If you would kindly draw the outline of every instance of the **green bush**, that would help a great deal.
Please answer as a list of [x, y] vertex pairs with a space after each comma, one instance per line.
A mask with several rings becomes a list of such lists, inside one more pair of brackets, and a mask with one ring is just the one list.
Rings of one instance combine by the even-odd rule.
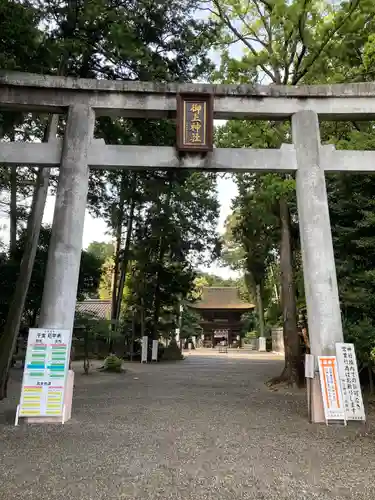
[[115, 355], [110, 355], [105, 359], [103, 369], [104, 371], [113, 372], [117, 372], [117, 373], [122, 371], [122, 360], [118, 357]]
[[173, 361], [180, 360], [184, 359], [184, 358], [175, 340], [173, 339], [167, 347], [165, 348], [161, 358], [162, 361]]
[[367, 317], [356, 323], [344, 319], [343, 324], [345, 342], [354, 343], [356, 354], [358, 359], [359, 369], [367, 367], [369, 363], [372, 364], [375, 362], [375, 326]]
[[257, 332], [255, 331], [251, 331], [246, 333], [243, 339], [243, 343], [246, 344], [252, 344], [254, 339], [258, 338], [257, 337]]

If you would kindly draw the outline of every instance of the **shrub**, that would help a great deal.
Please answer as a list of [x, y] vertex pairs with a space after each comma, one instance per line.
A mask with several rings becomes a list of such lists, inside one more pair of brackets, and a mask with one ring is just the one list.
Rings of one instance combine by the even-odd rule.
[[162, 361], [173, 361], [180, 360], [184, 359], [184, 358], [175, 340], [173, 339], [167, 347], [165, 348], [161, 358]]
[[104, 371], [113, 372], [117, 372], [117, 373], [122, 371], [122, 360], [118, 357], [115, 355], [110, 355], [105, 359], [103, 369]]
[[257, 336], [257, 332], [255, 331], [251, 331], [246, 333], [243, 339], [243, 343], [246, 344], [252, 344], [255, 338], [256, 340]]

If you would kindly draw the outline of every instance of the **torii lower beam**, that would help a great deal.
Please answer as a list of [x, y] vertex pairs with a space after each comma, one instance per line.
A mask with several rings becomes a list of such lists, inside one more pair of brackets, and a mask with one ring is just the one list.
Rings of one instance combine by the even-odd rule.
[[[280, 149], [222, 148], [214, 149], [213, 153], [208, 155], [206, 159], [196, 169], [230, 172], [297, 172], [297, 166], [296, 154], [293, 145], [286, 144]], [[172, 147], [107, 145], [100, 139], [94, 139], [91, 143], [88, 153], [88, 166], [97, 169], [130, 169], [134, 170], [184, 168]], [[10, 167], [17, 166], [60, 167], [63, 141], [58, 139], [47, 143], [0, 142], [0, 164]], [[357, 173], [367, 173], [375, 171], [375, 151], [338, 150], [332, 145], [321, 146], [321, 161], [323, 169], [326, 173], [339, 171]]]
[[[170, 147], [139, 146], [106, 145], [102, 139], [96, 139], [91, 142], [87, 160], [89, 167], [100, 169], [134, 169], [139, 170], [156, 169], [183, 168], [174, 148]], [[276, 171], [280, 172], [296, 170], [296, 163], [294, 151], [271, 149], [241, 149], [229, 148], [227, 149], [215, 149], [200, 165], [198, 169], [228, 171]], [[48, 143], [34, 143], [0, 142], [0, 164], [8, 166], [19, 166], [60, 167], [63, 140], [56, 140]]]

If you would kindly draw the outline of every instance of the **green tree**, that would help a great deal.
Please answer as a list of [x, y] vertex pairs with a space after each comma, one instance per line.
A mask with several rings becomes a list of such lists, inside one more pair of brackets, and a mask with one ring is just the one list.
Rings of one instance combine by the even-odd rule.
[[239, 279], [229, 278], [223, 278], [219, 276], [209, 273], [201, 272], [197, 271], [198, 276], [196, 281], [200, 279], [202, 282], [202, 286], [219, 287], [236, 287], [239, 283]]
[[[50, 177], [49, 169], [39, 168], [35, 174], [35, 179], [33, 195], [30, 212], [27, 222], [26, 238], [24, 248], [24, 254], [20, 264], [20, 269], [14, 287], [5, 325], [3, 329], [1, 341], [0, 372], [0, 399], [6, 397], [8, 377], [12, 358], [21, 321], [33, 269]], [[41, 11], [36, 12], [29, 2], [22, 2], [22, 7], [14, 2], [3, 2], [2, 7], [10, 6], [5, 9], [5, 17], [10, 16], [18, 12], [22, 21], [10, 22], [10, 26], [14, 29], [14, 33], [5, 32], [12, 39], [2, 38], [2, 42], [9, 43], [11, 47], [30, 43], [31, 50], [35, 48], [32, 58], [25, 59], [19, 59], [19, 52], [15, 50], [12, 58], [4, 65], [14, 69], [19, 64], [23, 70], [43, 71], [44, 67], [49, 68], [54, 61], [51, 55], [50, 47], [40, 29], [42, 18]], [[18, 213], [17, 200], [18, 176], [17, 171], [13, 168], [10, 175], [10, 254], [14, 260], [16, 249]], [[8, 132], [10, 140], [14, 141], [16, 137], [16, 126], [22, 122], [22, 115], [17, 113], [2, 114], [1, 121], [2, 134]], [[58, 115], [48, 118], [47, 123], [43, 120], [39, 120], [44, 129], [40, 134], [41, 140], [46, 141], [56, 136], [58, 125]], [[65, 41], [72, 37], [76, 25], [73, 2], [69, 2], [65, 26], [62, 32]], [[68, 54], [58, 54], [58, 74], [63, 74], [68, 61]], [[23, 23], [29, 21], [32, 25], [26, 27]], [[29, 38], [23, 35], [30, 30]], [[20, 130], [26, 131], [23, 123]], [[44, 56], [41, 60], [40, 51]], [[5, 19], [6, 24], [11, 20]], [[30, 115], [26, 121], [30, 121]]]
[[90, 358], [92, 355], [98, 340], [102, 339], [107, 343], [111, 335], [110, 325], [110, 321], [99, 318], [92, 314], [76, 312], [75, 317], [75, 337], [76, 343], [81, 345], [74, 345], [75, 349], [82, 346], [83, 356], [83, 366], [85, 374], [89, 374], [90, 368]]
[[[206, 55], [214, 32], [214, 23], [195, 19], [192, 13], [196, 4], [194, 0], [173, 0], [167, 3], [156, 3], [151, 0], [124, 0], [119, 3], [102, 0], [76, 2], [70, 1], [57, 3], [51, 0], [39, 2], [4, 1], [1, 5], [2, 40], [5, 49], [2, 67], [6, 68], [95, 78], [156, 80], [161, 81], [183, 81], [198, 77], [212, 68]], [[115, 132], [111, 138], [115, 144], [149, 144], [150, 138], [156, 144], [162, 144], [164, 136], [174, 137], [174, 126], [170, 123], [121, 120], [115, 120]], [[90, 180], [89, 201], [92, 212], [99, 214], [102, 207], [108, 205], [108, 194], [111, 188], [107, 183], [108, 173], [92, 172]], [[12, 234], [11, 247], [15, 249], [16, 231], [19, 218], [16, 201], [16, 179], [14, 171], [8, 181], [10, 187], [11, 223]], [[15, 316], [19, 317], [23, 299], [18, 293], [17, 315], [10, 309], [11, 316], [8, 352], [12, 351], [17, 330]], [[35, 222], [38, 218], [32, 217], [30, 225], [30, 244], [26, 248], [35, 250], [40, 223]], [[39, 171], [36, 193], [46, 192], [48, 185], [48, 170]], [[10, 125], [3, 112], [0, 122], [2, 130], [13, 132], [15, 121], [13, 116]], [[101, 137], [110, 120], [100, 120], [97, 133]], [[32, 251], [23, 259], [30, 272], [33, 266]], [[7, 366], [1, 366], [1, 387], [6, 383]], [[43, 137], [49, 135], [40, 128], [36, 136]], [[22, 273], [20, 280], [28, 281], [28, 273]], [[115, 226], [121, 230], [121, 225], [118, 218]], [[129, 213], [128, 207], [124, 207], [125, 212]], [[27, 290], [26, 284], [21, 289]]]
[[[272, 242], [268, 233], [263, 230], [267, 223], [264, 220], [264, 211], [259, 211], [260, 206], [255, 199], [245, 201], [240, 209], [235, 212], [227, 219], [224, 241], [228, 248], [223, 254], [222, 258], [239, 269], [243, 270], [245, 277], [245, 281], [250, 295], [256, 303], [256, 307], [258, 319], [259, 333], [261, 337], [265, 337], [264, 306], [264, 299], [265, 283], [267, 272], [267, 265], [271, 255]], [[235, 248], [234, 241], [237, 241], [237, 248]], [[244, 196], [249, 196], [247, 192]], [[247, 214], [244, 213], [246, 208]]]
[[12, 0], [2, 0], [0, 3], [0, 30], [1, 34], [0, 43], [0, 69], [36, 72], [48, 68], [49, 56], [47, 48], [43, 42], [43, 34], [39, 24], [42, 18], [41, 12], [29, 2], [19, 2]]
[[[95, 0], [95, 2], [83, 1], [77, 7], [77, 36], [68, 44], [61, 37], [61, 30], [66, 17], [66, 6], [56, 9], [55, 2], [45, 1], [44, 6], [44, 18], [53, 21], [50, 37], [56, 40], [56, 46], [69, 51], [71, 62], [68, 74], [113, 79], [167, 81], [190, 81], [207, 73], [213, 68], [207, 56], [215, 31], [215, 22], [196, 19], [193, 15], [197, 2], [193, 0], [177, 0], [156, 3], [151, 0], [123, 0], [119, 6], [105, 0]], [[88, 199], [91, 212], [104, 218], [112, 230], [115, 243], [111, 297], [112, 301], [112, 318], [118, 317], [121, 307], [122, 291], [127, 273], [132, 242], [134, 211], [146, 212], [150, 209], [149, 204], [160, 209], [161, 205], [156, 198], [162, 196], [166, 186], [163, 182], [164, 172], [147, 172], [136, 176], [126, 172], [92, 172]], [[102, 137], [109, 144], [173, 145], [175, 140], [175, 124], [169, 121], [137, 120], [112, 120], [103, 118], [98, 121], [97, 136]], [[153, 303], [154, 319], [158, 316], [160, 297], [159, 291], [162, 273], [159, 267], [156, 271], [156, 279]], [[159, 263], [170, 250], [159, 244]], [[148, 220], [155, 234], [158, 221]], [[133, 183], [136, 177], [138, 184], [136, 190]], [[159, 242], [164, 243], [159, 234]], [[174, 183], [173, 188], [177, 187], [179, 183]]]
[[[48, 252], [48, 248], [51, 231], [50, 227], [42, 227], [31, 280], [26, 300], [23, 318], [25, 324], [34, 327], [40, 308], [43, 290], [45, 273], [47, 264]], [[10, 300], [12, 299], [12, 291], [20, 266], [20, 262], [23, 256], [26, 234], [25, 229], [20, 235], [14, 256], [10, 259], [3, 255], [0, 264], [0, 277], [1, 289], [0, 312], [0, 320], [3, 326], [6, 318]], [[101, 273], [101, 262], [96, 256], [85, 251], [82, 251], [80, 272], [77, 293], [77, 299], [82, 300], [93, 295], [96, 295]], [[3, 339], [0, 334], [0, 346]]]
[[94, 242], [91, 242], [87, 248], [87, 252], [95, 256], [103, 263], [109, 258], [113, 257], [114, 253], [114, 248], [113, 243], [93, 241]]
[[185, 308], [184, 306], [181, 319], [181, 324], [180, 335], [182, 339], [189, 339], [195, 336], [200, 336], [203, 331], [200, 325], [201, 317], [198, 313], [190, 309], [188, 304], [185, 304]]
[[[296, 239], [295, 232], [290, 213], [291, 209], [295, 220], [296, 210], [295, 203], [294, 180], [289, 176], [242, 174], [236, 176], [239, 194], [234, 204], [234, 217], [228, 227], [224, 247], [224, 257], [235, 269], [237, 265], [244, 270], [246, 284], [252, 298], [257, 305], [259, 331], [264, 336], [265, 327], [264, 316], [265, 284], [271, 267], [277, 262], [280, 272], [285, 352], [285, 366], [282, 374], [278, 380], [284, 380], [301, 385], [303, 381], [303, 373], [300, 352], [300, 341], [297, 328], [297, 316], [293, 266], [293, 247]], [[290, 131], [288, 124], [277, 125], [270, 123], [246, 121], [242, 122], [231, 121], [216, 130], [216, 143], [222, 147], [278, 148]]]
[[145, 202], [136, 219], [132, 249], [133, 272], [130, 287], [132, 291], [132, 303], [143, 309], [145, 317], [145, 325], [152, 336], [156, 339], [161, 329], [161, 319], [166, 312], [176, 311], [180, 302], [192, 289], [195, 276], [194, 267], [203, 249], [212, 249], [216, 242], [215, 224], [218, 212], [218, 206], [216, 198], [215, 180], [211, 174], [205, 174], [180, 172], [173, 174], [159, 174], [158, 179], [153, 178], [144, 185], [150, 202]]
[[[374, 233], [375, 223], [374, 212], [375, 180], [372, 175], [352, 175], [337, 174], [328, 176], [327, 182], [332, 232], [345, 338], [349, 341], [355, 341], [356, 349], [361, 367], [371, 367], [372, 361], [370, 354], [375, 345], [375, 317], [374, 313], [375, 297], [374, 279], [375, 261], [375, 244]], [[333, 136], [331, 126], [325, 126], [323, 137], [336, 145], [338, 149], [363, 150], [373, 150], [375, 146], [373, 135], [374, 124], [361, 124], [360, 131], [349, 125], [336, 128]]]
[[[344, 31], [357, 15], [362, 15], [362, 7], [359, 0], [340, 4], [329, 2], [316, 1], [302, 2], [298, 0], [282, 0], [275, 2], [259, 0], [212, 0], [209, 7], [212, 17], [221, 23], [221, 47], [223, 51], [220, 69], [213, 77], [216, 81], [231, 83], [257, 83], [265, 80], [272, 84], [288, 84], [295, 85], [303, 82], [316, 81], [320, 74], [327, 74], [328, 61], [334, 51], [340, 49]], [[291, 207], [288, 202], [291, 180], [288, 176], [272, 176], [267, 178], [266, 189], [278, 203], [280, 227], [280, 269], [282, 294], [284, 329], [284, 336], [286, 343], [286, 364], [282, 377], [287, 379], [289, 383], [301, 383], [302, 374], [300, 368], [299, 338], [297, 328], [296, 300], [293, 267], [291, 214]], [[238, 130], [240, 126], [234, 126], [230, 131], [236, 130], [237, 134], [228, 133], [226, 139], [233, 146], [235, 142], [254, 147], [259, 140], [268, 147], [278, 147], [290, 137], [290, 132], [282, 126], [272, 123], [257, 123], [254, 128], [258, 128], [250, 136], [244, 137], [245, 132]], [[233, 43], [242, 44], [243, 54], [240, 58], [232, 58], [229, 48]], [[246, 132], [252, 127], [251, 122], [247, 126]], [[259, 138], [259, 130], [265, 135]]]

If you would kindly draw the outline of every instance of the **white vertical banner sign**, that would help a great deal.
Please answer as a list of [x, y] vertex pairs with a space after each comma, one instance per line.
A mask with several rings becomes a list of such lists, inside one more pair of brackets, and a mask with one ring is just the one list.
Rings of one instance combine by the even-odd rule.
[[337, 359], [339, 376], [343, 394], [344, 405], [346, 417], [347, 420], [358, 420], [363, 421], [366, 419], [362, 396], [354, 344], [342, 343], [336, 343], [336, 355]]
[[321, 387], [323, 402], [325, 418], [327, 422], [331, 420], [341, 420], [346, 421], [345, 415], [344, 404], [340, 384], [339, 376], [337, 368], [337, 361], [335, 356], [319, 356], [318, 359]]
[[142, 343], [141, 358], [141, 362], [144, 363], [144, 362], [147, 363], [148, 345], [148, 338], [147, 336], [143, 336], [142, 339]]
[[153, 340], [152, 347], [152, 361], [157, 361], [158, 357], [158, 340]]
[[314, 377], [315, 368], [314, 365], [314, 356], [310, 354], [305, 354], [305, 378], [308, 378], [313, 379]]
[[314, 379], [315, 373], [315, 360], [314, 355], [309, 354], [305, 354], [305, 375], [307, 387], [307, 395], [308, 411], [309, 419], [311, 419], [311, 408], [312, 404], [311, 397], [312, 397], [311, 390], [312, 380]]
[[29, 332], [21, 392], [20, 403], [17, 412], [19, 417], [51, 417], [63, 416], [64, 404], [64, 397], [67, 375], [69, 368], [69, 359], [72, 333], [68, 330], [42, 329], [30, 329]]

